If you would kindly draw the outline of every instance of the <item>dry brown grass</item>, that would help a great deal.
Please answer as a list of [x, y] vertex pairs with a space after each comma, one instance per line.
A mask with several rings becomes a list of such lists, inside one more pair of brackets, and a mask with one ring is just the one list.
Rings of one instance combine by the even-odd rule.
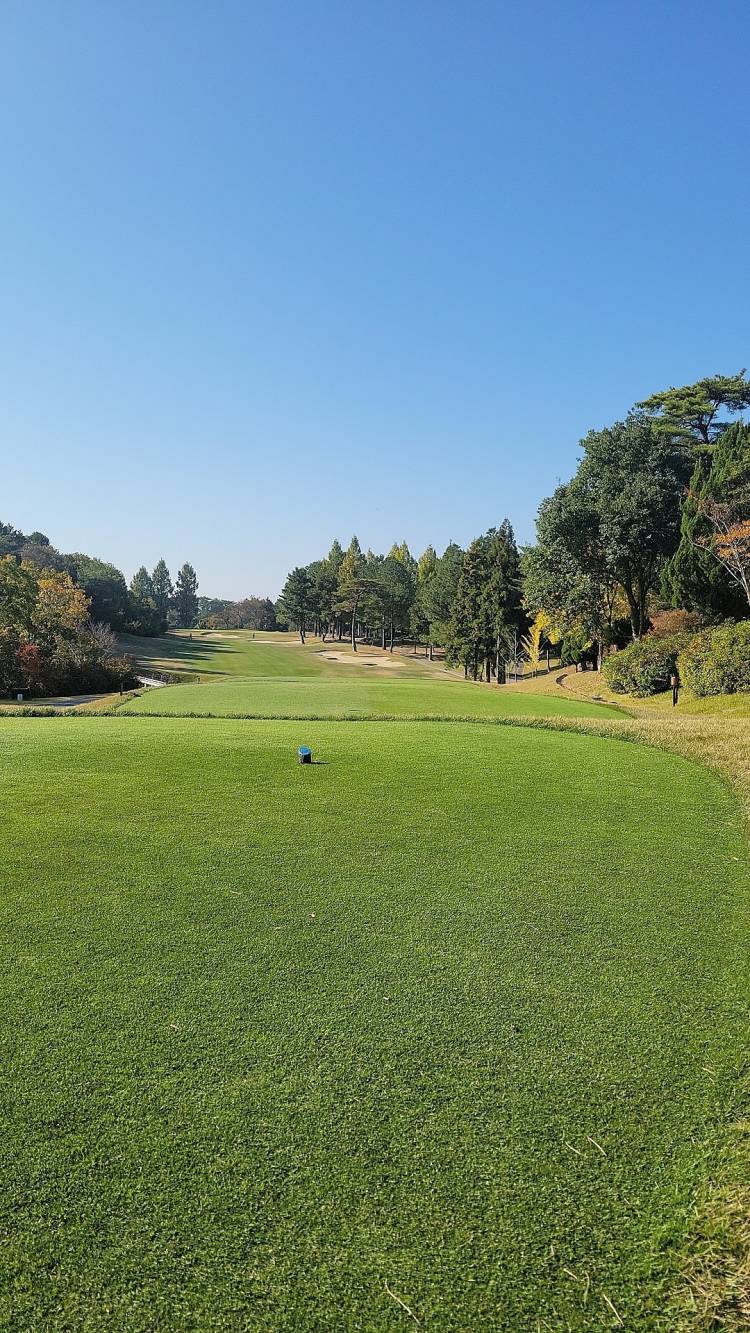
[[706, 1331], [720, 1329], [735, 1333], [750, 1328], [750, 1121], [742, 1118], [728, 1127], [724, 1154], [715, 1176], [696, 1206], [688, 1256], [674, 1294], [673, 1306], [676, 1328]]

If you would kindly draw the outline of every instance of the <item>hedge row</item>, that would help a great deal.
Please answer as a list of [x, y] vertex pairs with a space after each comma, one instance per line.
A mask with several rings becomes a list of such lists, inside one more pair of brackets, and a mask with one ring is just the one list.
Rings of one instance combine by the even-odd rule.
[[727, 625], [697, 633], [680, 654], [678, 665], [681, 681], [699, 696], [737, 693], [750, 690], [750, 620]]
[[750, 692], [750, 620], [737, 623], [730, 623], [691, 635], [685, 633], [662, 636], [648, 635], [607, 659], [601, 668], [606, 681], [614, 692], [640, 697], [656, 694], [668, 688], [672, 674], [676, 671], [681, 683], [700, 696]]
[[688, 644], [690, 636], [683, 634], [665, 636], [647, 636], [605, 660], [602, 670], [606, 682], [614, 692], [640, 697], [651, 696], [668, 688], [671, 676], [677, 668], [678, 655]]

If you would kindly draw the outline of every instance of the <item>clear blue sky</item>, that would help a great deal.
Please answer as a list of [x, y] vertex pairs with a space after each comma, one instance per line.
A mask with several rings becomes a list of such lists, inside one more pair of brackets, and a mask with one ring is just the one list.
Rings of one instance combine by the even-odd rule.
[[508, 514], [521, 541], [531, 539], [537, 503], [575, 467], [578, 439], [657, 388], [748, 365], [750, 196], [747, 166], [750, 12], [746, 0], [516, 0], [512, 3], [413, 0], [119, 1], [5, 0], [0, 17], [0, 268], [3, 318], [0, 333], [1, 518], [25, 529], [42, 529], [64, 550], [81, 549], [115, 561], [129, 577], [141, 562], [192, 560], [206, 595], [277, 594], [287, 568], [325, 553], [333, 536], [382, 549], [405, 536], [414, 551], [470, 538]]

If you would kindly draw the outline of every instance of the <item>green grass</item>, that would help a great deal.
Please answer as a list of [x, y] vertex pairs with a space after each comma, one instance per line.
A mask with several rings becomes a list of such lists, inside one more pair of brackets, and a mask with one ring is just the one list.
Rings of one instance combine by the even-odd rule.
[[358, 717], [467, 717], [472, 718], [566, 716], [571, 717], [620, 716], [615, 709], [588, 701], [514, 692], [508, 689], [483, 687], [448, 678], [423, 679], [419, 677], [356, 679], [343, 675], [335, 680], [235, 678], [210, 684], [170, 686], [151, 690], [123, 706], [123, 712], [162, 715], [285, 717], [295, 718]]
[[[15, 1330], [390, 1331], [417, 1327], [393, 1296], [409, 1305], [422, 1328], [447, 1332], [614, 1328], [609, 1299], [629, 1329], [676, 1329], [664, 1295], [681, 1263], [691, 1202], [712, 1170], [746, 1053], [749, 879], [740, 816], [728, 789], [701, 769], [673, 755], [614, 740], [505, 726], [202, 721], [119, 716], [60, 721], [9, 718], [1, 724], [0, 798], [3, 811], [1, 1020], [5, 1130], [0, 1151], [0, 1326]], [[301, 740], [314, 747], [314, 767], [294, 762]]]
[[211, 675], [246, 676], [282, 675], [291, 670], [296, 675], [319, 675], [325, 670], [323, 663], [319, 665], [311, 651], [301, 649], [297, 636], [282, 634], [253, 638], [247, 631], [197, 631], [192, 631], [192, 639], [185, 630], [154, 639], [124, 635], [118, 636], [122, 649], [133, 656], [145, 670], [149, 667], [170, 671]]
[[[322, 645], [319, 640], [310, 640], [303, 648], [292, 635], [253, 641], [246, 632], [210, 636], [199, 644], [196, 631], [192, 641], [174, 634], [161, 641], [137, 640], [153, 650], [152, 664], [168, 670], [189, 669], [217, 676], [207, 682], [172, 686], [151, 690], [123, 707], [124, 712], [156, 715], [291, 718], [357, 718], [368, 717], [469, 718], [566, 716], [571, 717], [620, 716], [616, 710], [589, 700], [517, 691], [511, 687], [490, 687], [469, 683], [416, 657], [373, 654], [363, 647], [356, 658], [341, 644]], [[331, 660], [332, 653], [345, 654], [344, 661]]]

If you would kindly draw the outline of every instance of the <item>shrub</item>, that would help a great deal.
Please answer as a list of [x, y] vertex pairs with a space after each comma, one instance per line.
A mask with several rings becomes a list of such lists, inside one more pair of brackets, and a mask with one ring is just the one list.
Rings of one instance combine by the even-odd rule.
[[586, 661], [592, 643], [581, 629], [573, 628], [564, 635], [560, 648], [560, 665], [577, 665]]
[[701, 623], [701, 618], [696, 612], [680, 609], [668, 609], [655, 612], [651, 617], [651, 627], [648, 635], [656, 637], [668, 637], [680, 633], [694, 633], [699, 630]]
[[647, 636], [605, 660], [602, 670], [606, 682], [614, 692], [643, 697], [655, 694], [668, 688], [671, 676], [676, 669], [678, 655], [688, 642], [688, 636], [680, 633], [669, 636]]
[[18, 683], [26, 690], [33, 692], [44, 692], [50, 678], [49, 665], [45, 660], [40, 647], [34, 643], [27, 642], [20, 645], [16, 652], [17, 675]]
[[731, 623], [696, 634], [680, 653], [678, 667], [681, 681], [699, 696], [750, 692], [750, 621], [743, 621], [736, 624]]

